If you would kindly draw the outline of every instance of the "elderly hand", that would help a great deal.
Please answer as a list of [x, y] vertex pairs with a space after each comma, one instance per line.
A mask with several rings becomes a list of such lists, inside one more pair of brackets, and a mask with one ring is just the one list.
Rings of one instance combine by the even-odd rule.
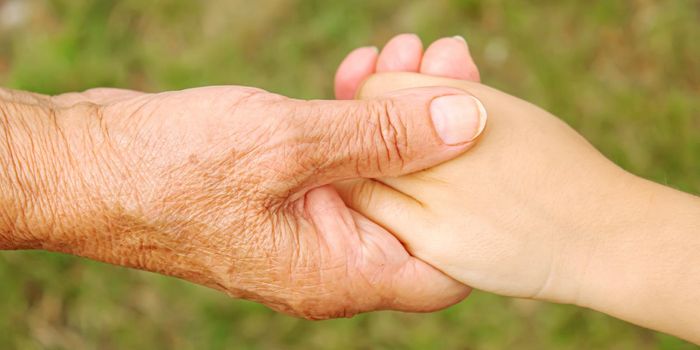
[[107, 89], [50, 97], [7, 91], [0, 93], [0, 123], [3, 139], [0, 143], [0, 249], [46, 249], [170, 275], [224, 291], [233, 296], [258, 301], [280, 311], [309, 318], [348, 316], [360, 312], [381, 309], [428, 311], [446, 307], [464, 298], [470, 290], [409, 254], [389, 232], [352, 210], [348, 209], [330, 183], [348, 178], [402, 175], [441, 163], [465, 151], [479, 133], [479, 118], [461, 107], [476, 102], [461, 90], [448, 88], [423, 88], [391, 93], [365, 101], [299, 101], [252, 88], [221, 86], [153, 94]]

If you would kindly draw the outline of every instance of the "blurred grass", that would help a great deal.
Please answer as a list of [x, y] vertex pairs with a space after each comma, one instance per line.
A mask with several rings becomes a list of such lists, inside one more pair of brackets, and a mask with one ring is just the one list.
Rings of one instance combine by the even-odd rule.
[[[698, 195], [700, 189], [700, 2], [689, 0], [661, 1], [517, 1], [496, 0], [340, 1], [303, 0], [214, 1], [0, 0], [0, 85], [46, 93], [56, 93], [100, 86], [115, 86], [153, 91], [213, 84], [251, 85], [300, 98], [331, 97], [333, 71], [345, 53], [358, 45], [380, 45], [397, 32], [418, 32], [426, 43], [441, 36], [459, 34], [467, 37], [485, 82], [541, 105], [566, 120], [616, 163], [642, 176]], [[170, 278], [44, 252], [0, 252], [0, 349], [150, 349], [154, 348], [225, 349], [503, 349], [690, 349], [694, 346], [669, 336], [654, 333], [588, 310], [498, 297], [476, 292], [467, 302], [430, 316], [383, 312], [342, 320], [315, 322], [293, 319], [248, 302], [231, 300], [220, 294]]]

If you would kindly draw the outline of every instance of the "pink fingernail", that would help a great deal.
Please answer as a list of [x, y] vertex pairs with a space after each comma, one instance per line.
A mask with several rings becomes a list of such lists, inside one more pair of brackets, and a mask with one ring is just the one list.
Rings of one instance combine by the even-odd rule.
[[430, 108], [432, 121], [437, 132], [445, 144], [452, 145], [457, 145], [471, 141], [478, 137], [484, 130], [488, 116], [485, 108], [481, 102], [475, 97], [468, 95], [450, 95], [436, 98], [432, 102]]

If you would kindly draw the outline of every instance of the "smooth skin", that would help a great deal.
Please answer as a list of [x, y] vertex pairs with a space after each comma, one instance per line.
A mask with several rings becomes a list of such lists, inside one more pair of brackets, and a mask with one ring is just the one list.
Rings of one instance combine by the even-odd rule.
[[[669, 333], [700, 344], [700, 198], [631, 175], [609, 161], [566, 124], [538, 107], [473, 81], [478, 75], [464, 75], [460, 67], [474, 64], [468, 57], [451, 71], [449, 61], [421, 63], [418, 71], [413, 63], [396, 72], [369, 74], [344, 81], [360, 81], [351, 93], [362, 99], [384, 93], [422, 86], [448, 86], [462, 89], [478, 97], [485, 105], [489, 123], [479, 144], [467, 154], [433, 168], [405, 176], [341, 182], [336, 185], [347, 204], [395, 234], [411, 253], [460, 281], [475, 288], [503, 295], [574, 304], [603, 312], [643, 326]], [[469, 53], [465, 44], [459, 52], [451, 39], [442, 39], [433, 45], [449, 45], [455, 54], [427, 54], [423, 57], [458, 57]], [[347, 59], [340, 67], [337, 77], [347, 76]], [[342, 81], [336, 81], [337, 91], [353, 90]], [[422, 70], [424, 66], [439, 67], [428, 75]], [[413, 52], [415, 60], [420, 60], [420, 53]]]
[[[480, 120], [461, 120], [463, 141], [447, 145], [433, 127], [435, 103], [444, 100], [475, 101], [460, 89], [440, 87], [391, 92], [379, 98], [360, 101], [300, 101], [249, 87], [219, 86], [158, 93], [105, 89], [51, 96], [0, 89], [0, 249], [39, 249], [60, 252], [178, 277], [226, 292], [232, 296], [257, 301], [282, 312], [313, 319], [348, 316], [371, 310], [433, 311], [454, 304], [468, 295], [470, 289], [411, 255], [389, 231], [347, 207], [331, 183], [346, 179], [401, 175], [417, 171], [452, 159], [472, 146]], [[464, 113], [441, 102], [441, 114]]]

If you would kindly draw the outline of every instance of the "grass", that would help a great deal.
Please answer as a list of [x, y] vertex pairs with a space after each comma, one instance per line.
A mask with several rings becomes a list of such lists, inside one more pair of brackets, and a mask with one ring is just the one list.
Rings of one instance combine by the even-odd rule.
[[[468, 40], [486, 83], [535, 102], [562, 117], [615, 162], [641, 176], [696, 194], [700, 193], [700, 4], [696, 1], [539, 1], [535, 2], [456, 0], [380, 1], [263, 0], [257, 1], [75, 0], [0, 0], [0, 85], [46, 93], [56, 93], [110, 85], [152, 91], [215, 84], [253, 85], [299, 98], [330, 98], [334, 68], [346, 52], [359, 45], [380, 45], [397, 32], [416, 32], [427, 42], [446, 35], [464, 35]], [[420, 315], [382, 312], [341, 320], [310, 322], [276, 314], [254, 303], [231, 300], [221, 294], [174, 279], [45, 252], [4, 252], [0, 256], [0, 347], [8, 349], [140, 349], [163, 348], [200, 349], [498, 349], [507, 348], [530, 349], [690, 349], [694, 346], [669, 336], [647, 331], [589, 310], [475, 293], [469, 300], [439, 313]]]

